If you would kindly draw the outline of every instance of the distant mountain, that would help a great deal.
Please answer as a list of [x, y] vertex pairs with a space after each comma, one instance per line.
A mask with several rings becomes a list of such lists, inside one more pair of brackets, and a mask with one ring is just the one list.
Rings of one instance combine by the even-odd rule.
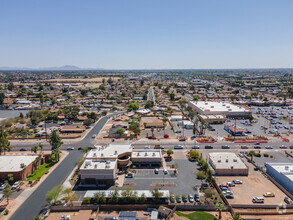
[[5, 71], [22, 70], [39, 71], [70, 71], [87, 70], [101, 70], [101, 68], [81, 68], [77, 66], [71, 65], [63, 65], [65, 66], [57, 67], [43, 67], [37, 68], [19, 67], [0, 67], [0, 70]]

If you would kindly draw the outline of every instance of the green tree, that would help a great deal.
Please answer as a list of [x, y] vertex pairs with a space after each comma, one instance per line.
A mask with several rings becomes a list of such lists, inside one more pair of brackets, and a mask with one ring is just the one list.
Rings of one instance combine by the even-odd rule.
[[117, 204], [119, 200], [119, 196], [118, 189], [115, 189], [114, 192], [110, 193], [109, 202], [113, 204]]
[[60, 137], [56, 130], [53, 130], [50, 136], [49, 141], [49, 142], [51, 146], [52, 154], [54, 150], [55, 153], [56, 153], [58, 153], [57, 155], [56, 154], [54, 155], [56, 156], [57, 156], [57, 160], [58, 162], [59, 160], [59, 153], [56, 151], [57, 148], [60, 152], [60, 149], [59, 149], [62, 144], [61, 138]]
[[140, 197], [139, 199], [140, 203], [144, 204], [145, 203], [147, 199], [145, 194], [143, 193]]
[[41, 220], [41, 218], [38, 214], [37, 216], [34, 216], [33, 220]]
[[234, 213], [232, 217], [233, 219], [234, 220], [241, 220], [242, 218], [241, 219], [240, 214]]
[[42, 154], [43, 146], [40, 142], [38, 146], [40, 149]]
[[92, 124], [93, 120], [91, 119], [88, 119], [84, 120], [83, 124], [86, 126], [90, 126]]
[[37, 151], [38, 147], [36, 146], [32, 146], [31, 148], [31, 152], [37, 153]]
[[151, 191], [153, 198], [154, 196], [154, 201], [155, 203], [159, 203], [160, 200], [163, 195], [164, 194], [157, 189], [159, 188], [155, 188]]
[[6, 198], [7, 202], [7, 206], [9, 203], [9, 198], [12, 194], [12, 190], [10, 185], [7, 181], [6, 184], [6, 185], [3, 191], [3, 197]]
[[8, 90], [12, 91], [14, 88], [14, 84], [11, 82], [10, 82], [7, 87]]
[[102, 204], [106, 202], [106, 200], [105, 193], [103, 192], [97, 192], [99, 193], [95, 193], [94, 196], [94, 201], [99, 204]]
[[222, 211], [226, 210], [226, 206], [222, 203], [217, 203], [215, 206], [216, 209], [219, 213], [219, 218], [217, 219], [221, 219], [223, 217], [221, 215]]
[[205, 176], [204, 172], [200, 171], [196, 173], [196, 175], [197, 179], [198, 179], [202, 180], [206, 178], [206, 174]]
[[74, 193], [70, 187], [68, 188], [67, 188], [63, 191], [63, 195], [64, 193], [66, 196], [65, 198], [68, 203], [69, 201], [69, 203], [72, 207], [72, 201], [76, 200], [78, 198], [76, 194], [75, 195], [75, 191]]
[[189, 154], [190, 157], [194, 158], [198, 158], [200, 156], [199, 152], [195, 150], [191, 150]]
[[193, 99], [194, 101], [198, 101], [199, 100], [199, 96], [195, 95], [194, 94]]
[[0, 93], [0, 105], [3, 105], [5, 97], [4, 93]]
[[135, 111], [139, 109], [139, 104], [135, 102], [131, 102], [128, 106], [128, 111]]
[[88, 114], [88, 118], [92, 119], [95, 123], [98, 118], [98, 114], [94, 112], [90, 112], [92, 113]]
[[171, 101], [175, 100], [175, 94], [173, 93], [170, 94], [170, 99]]
[[122, 128], [120, 128], [116, 130], [116, 133], [121, 136], [125, 133], [125, 130]]
[[168, 149], [167, 152], [168, 157], [170, 157], [170, 155], [172, 155], [174, 153], [172, 149]]
[[147, 101], [145, 105], [146, 106], [144, 107], [148, 109], [153, 107], [154, 106], [154, 102], [152, 101]]
[[0, 154], [1, 156], [2, 152], [3, 152], [5, 156], [5, 152], [10, 152], [12, 148], [10, 145], [10, 142], [7, 137], [7, 133], [4, 129], [4, 128], [1, 127], [0, 130]]
[[11, 184], [14, 180], [14, 178], [13, 174], [8, 174], [8, 180]]
[[131, 124], [129, 126], [129, 130], [131, 130], [136, 136], [137, 137], [140, 133], [140, 126], [138, 122], [131, 122]]
[[53, 190], [48, 191], [46, 195], [46, 200], [50, 205], [55, 204], [58, 199], [63, 195], [64, 195], [63, 188], [64, 187], [60, 184], [56, 186], [52, 189]]
[[247, 155], [249, 157], [251, 157], [251, 161], [253, 161], [253, 156], [255, 156], [255, 152], [253, 151], [249, 151]]

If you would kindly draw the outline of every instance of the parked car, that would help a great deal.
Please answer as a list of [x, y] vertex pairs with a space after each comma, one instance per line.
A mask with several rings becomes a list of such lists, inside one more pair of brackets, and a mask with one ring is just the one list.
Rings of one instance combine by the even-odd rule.
[[288, 147], [291, 149], [293, 149], [293, 146]]
[[244, 183], [240, 180], [232, 180], [233, 183], [237, 184], [241, 184]]
[[193, 148], [191, 149], [200, 149], [200, 146], [196, 145], [191, 147]]
[[131, 173], [129, 173], [125, 175], [125, 178], [133, 178], [134, 175]]
[[81, 147], [79, 147], [78, 150], [83, 150], [83, 148]]
[[94, 139], [96, 136], [97, 135], [93, 135], [92, 138]]
[[241, 149], [248, 149], [248, 147], [246, 146], [241, 146]]
[[165, 175], [168, 174], [168, 170], [166, 169], [164, 169], [163, 172]]
[[229, 149], [231, 148], [227, 145], [224, 145], [220, 148], [225, 149]]
[[224, 196], [228, 199], [233, 199], [234, 197], [235, 196], [231, 193], [224, 193]]
[[188, 202], [187, 196], [185, 195], [182, 196], [182, 200], [184, 203]]
[[213, 146], [209, 145], [207, 145], [206, 144], [205, 149], [213, 149]]
[[255, 203], [264, 203], [264, 198], [262, 197], [253, 197], [252, 202]]
[[188, 198], [189, 202], [192, 203], [194, 202], [194, 199], [192, 195], [190, 194], [189, 193]]
[[271, 192], [266, 192], [262, 195], [265, 197], [275, 197], [275, 194]]
[[5, 182], [4, 185], [3, 183], [0, 187], [0, 190], [4, 190], [7, 185]]
[[200, 199], [199, 194], [195, 194], [194, 197], [196, 202], [200, 202]]
[[160, 173], [159, 172], [159, 169], [157, 167], [154, 172], [156, 174]]
[[186, 139], [184, 138], [180, 138], [179, 141], [186, 141]]
[[16, 189], [20, 186], [20, 182], [18, 181], [14, 183], [11, 188], [12, 190]]
[[287, 149], [287, 146], [283, 145], [282, 146], [281, 144], [280, 149]]
[[27, 148], [20, 148], [19, 152], [20, 151], [27, 151]]
[[293, 204], [292, 200], [290, 198], [286, 197], [285, 196], [284, 201], [286, 204]]
[[175, 196], [173, 195], [170, 196], [170, 201], [171, 203], [175, 203]]
[[181, 145], [178, 145], [174, 146], [174, 149], [181, 149], [185, 148]]
[[239, 153], [239, 155], [242, 159], [244, 156], [244, 154], [243, 153]]
[[176, 200], [178, 202], [176, 203], [181, 203], [182, 201], [182, 200], [181, 196], [178, 196]]
[[255, 142], [255, 145], [260, 145], [260, 142]]
[[177, 131], [174, 132], [176, 133], [181, 133], [181, 130], [177, 130]]
[[227, 182], [227, 185], [230, 187], [234, 187], [235, 185], [236, 184], [232, 181], [233, 182]]
[[74, 150], [74, 147], [68, 147], [67, 150]]
[[270, 146], [266, 146], [265, 149], [274, 149]]
[[254, 149], [261, 149], [261, 146], [257, 145], [256, 146], [255, 144]]

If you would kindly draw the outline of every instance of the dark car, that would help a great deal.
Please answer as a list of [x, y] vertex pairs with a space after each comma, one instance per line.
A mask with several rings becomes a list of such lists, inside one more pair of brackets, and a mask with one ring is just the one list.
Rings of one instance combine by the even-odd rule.
[[206, 145], [205, 148], [206, 149], [212, 149], [214, 148], [210, 145]]
[[285, 196], [284, 201], [286, 204], [293, 204], [292, 200], [290, 198], [286, 197]]
[[83, 150], [83, 148], [81, 147], [79, 147], [78, 150]]
[[196, 202], [200, 202], [200, 198], [198, 194], [195, 194], [194, 197]]
[[129, 174], [126, 174], [125, 178], [133, 178], [133, 174], [131, 173], [127, 173]]
[[27, 149], [25, 148], [20, 148], [20, 151], [27, 151]]
[[254, 149], [261, 149], [261, 146], [256, 145], [255, 147], [254, 145]]
[[230, 147], [226, 145], [224, 145], [220, 148], [225, 149], [230, 149]]
[[293, 146], [288, 147], [291, 149], [293, 149]]
[[248, 147], [246, 146], [241, 146], [241, 149], [248, 149]]

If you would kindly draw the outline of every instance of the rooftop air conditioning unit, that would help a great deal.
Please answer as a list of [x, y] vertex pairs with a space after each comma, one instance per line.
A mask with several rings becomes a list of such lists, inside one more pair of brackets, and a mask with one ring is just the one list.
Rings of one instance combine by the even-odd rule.
[[230, 160], [226, 159], [226, 163], [230, 162], [228, 161]]
[[285, 170], [289, 170], [289, 166], [285, 166]]
[[114, 155], [118, 154], [117, 150], [116, 149], [114, 154], [116, 154]]
[[138, 151], [137, 156], [140, 156], [140, 153]]
[[103, 155], [105, 154], [101, 153], [101, 157], [105, 156]]
[[95, 158], [97, 156], [95, 152], [93, 155]]
[[233, 162], [237, 162], [237, 159], [233, 159]]
[[221, 160], [218, 160], [218, 163], [221, 163]]
[[146, 151], [145, 154], [146, 157], [148, 155]]
[[154, 151], [152, 155], [155, 156], [155, 152]]
[[94, 168], [97, 169], [97, 164], [96, 165], [95, 163]]
[[110, 161], [106, 161], [106, 164], [110, 164]]

